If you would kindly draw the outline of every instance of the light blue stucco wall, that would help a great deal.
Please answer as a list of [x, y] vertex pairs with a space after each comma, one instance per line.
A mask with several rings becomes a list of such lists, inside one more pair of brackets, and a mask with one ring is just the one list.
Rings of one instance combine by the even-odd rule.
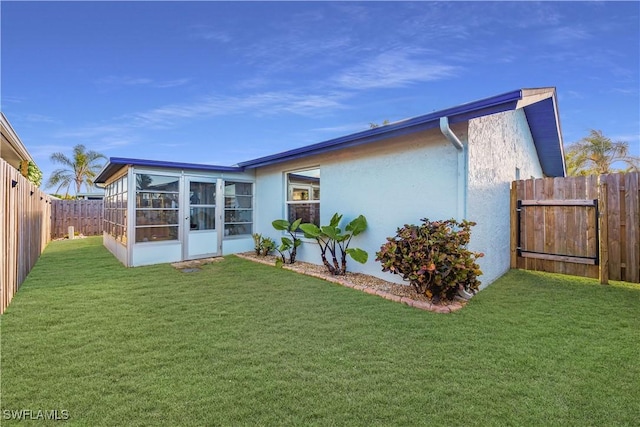
[[[369, 260], [364, 266], [350, 259], [348, 266], [349, 270], [377, 276], [391, 281], [402, 282], [398, 276], [382, 272], [379, 262], [375, 262], [375, 254], [388, 237], [394, 235], [397, 228], [407, 223], [419, 223], [420, 218], [441, 219], [457, 217], [457, 196], [459, 187], [457, 150], [442, 135], [437, 129], [407, 136], [319, 155], [272, 166], [259, 168], [256, 172], [256, 230], [279, 241], [282, 234], [274, 230], [270, 223], [275, 219], [285, 218], [285, 173], [305, 168], [321, 167], [321, 223], [326, 224], [335, 212], [344, 214], [344, 223], [363, 213], [370, 224], [367, 231], [353, 240], [351, 246], [361, 248], [369, 252]], [[307, 240], [299, 250], [298, 260], [321, 264], [316, 243]]]
[[516, 168], [520, 168], [520, 179], [538, 178], [543, 176], [541, 168], [526, 117], [523, 110], [516, 110], [470, 120], [468, 127], [468, 177], [467, 218], [478, 223], [472, 230], [470, 249], [486, 254], [478, 262], [484, 274], [480, 277], [483, 288], [508, 271], [510, 264], [510, 184], [516, 177]]

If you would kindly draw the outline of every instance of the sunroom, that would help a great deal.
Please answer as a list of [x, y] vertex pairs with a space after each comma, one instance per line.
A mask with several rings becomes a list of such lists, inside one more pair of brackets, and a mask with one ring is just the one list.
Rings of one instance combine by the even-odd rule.
[[253, 246], [252, 234], [254, 230], [254, 193], [255, 183], [253, 171], [244, 172], [242, 168], [122, 158], [111, 158], [109, 163], [94, 181], [105, 187], [104, 210], [104, 244], [124, 265], [132, 267], [167, 262], [173, 262], [217, 256], [251, 250]]

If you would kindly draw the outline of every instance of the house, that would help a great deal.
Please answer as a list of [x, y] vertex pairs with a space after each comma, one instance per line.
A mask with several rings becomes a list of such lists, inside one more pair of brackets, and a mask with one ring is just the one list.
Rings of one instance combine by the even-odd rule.
[[0, 112], [0, 131], [1, 135], [0, 148], [0, 158], [21, 172], [23, 176], [27, 175], [28, 162], [33, 162], [33, 159], [17, 134], [4, 114]]
[[[470, 249], [486, 254], [479, 261], [484, 274], [480, 277], [485, 287], [509, 269], [510, 244], [510, 182], [522, 178], [566, 175], [555, 87], [518, 90], [323, 142], [229, 166], [203, 165], [112, 157], [95, 181], [106, 186], [104, 243], [127, 267], [249, 251], [253, 248], [252, 232], [280, 239], [270, 222], [280, 218], [297, 219], [324, 224], [338, 211], [347, 221], [363, 213], [369, 224], [367, 231], [354, 239], [353, 244], [369, 252], [369, 261], [363, 265], [351, 261], [349, 270], [395, 280], [400, 278], [382, 272], [374, 253], [401, 225], [419, 222], [421, 218], [438, 219], [467, 219], [478, 223], [472, 230]], [[298, 260], [320, 264], [319, 250], [315, 242], [306, 239], [298, 252]]]

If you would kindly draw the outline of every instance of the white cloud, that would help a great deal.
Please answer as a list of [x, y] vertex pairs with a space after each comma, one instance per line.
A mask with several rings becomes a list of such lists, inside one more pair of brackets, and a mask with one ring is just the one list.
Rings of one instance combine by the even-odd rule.
[[229, 43], [233, 39], [227, 32], [221, 31], [206, 25], [196, 25], [191, 27], [191, 32], [189, 36], [193, 39], [198, 39], [223, 43]]
[[145, 86], [157, 88], [167, 88], [181, 86], [188, 83], [191, 79], [187, 78], [183, 78], [171, 80], [155, 80], [150, 78], [142, 77], [118, 76], [108, 76], [97, 81], [98, 84], [113, 86]]
[[552, 44], [569, 44], [578, 41], [584, 40], [590, 38], [591, 34], [581, 28], [577, 27], [567, 26], [550, 29], [546, 34], [544, 38], [546, 41]]
[[451, 77], [457, 74], [459, 67], [443, 64], [435, 60], [420, 59], [419, 56], [424, 56], [424, 53], [413, 52], [409, 50], [398, 50], [383, 53], [359, 65], [346, 70], [336, 77], [335, 81], [339, 86], [350, 89], [391, 88], [408, 86], [413, 83], [438, 80]]
[[210, 96], [201, 98], [190, 103], [181, 103], [171, 104], [140, 112], [113, 118], [110, 123], [94, 125], [60, 132], [54, 136], [58, 138], [64, 138], [99, 139], [108, 147], [127, 144], [131, 143], [131, 133], [137, 129], [167, 129], [175, 126], [184, 121], [236, 114], [249, 114], [261, 116], [285, 113], [315, 116], [347, 107], [341, 101], [351, 95], [346, 93], [336, 92], [321, 95], [287, 92], [265, 92], [244, 96]]

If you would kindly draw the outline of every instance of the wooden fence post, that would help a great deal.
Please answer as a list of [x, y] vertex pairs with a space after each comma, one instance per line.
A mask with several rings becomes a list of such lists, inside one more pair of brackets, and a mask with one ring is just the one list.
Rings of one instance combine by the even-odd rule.
[[599, 222], [599, 279], [601, 284], [608, 284], [609, 274], [608, 236], [608, 226], [607, 203], [607, 199], [608, 195], [606, 182], [600, 180], [601, 176], [599, 178], [598, 208], [599, 210], [599, 218], [596, 218]]
[[510, 268], [513, 269], [517, 268], [517, 220], [518, 216], [516, 211], [517, 207], [517, 191], [518, 181], [513, 181], [511, 185], [510, 194]]

